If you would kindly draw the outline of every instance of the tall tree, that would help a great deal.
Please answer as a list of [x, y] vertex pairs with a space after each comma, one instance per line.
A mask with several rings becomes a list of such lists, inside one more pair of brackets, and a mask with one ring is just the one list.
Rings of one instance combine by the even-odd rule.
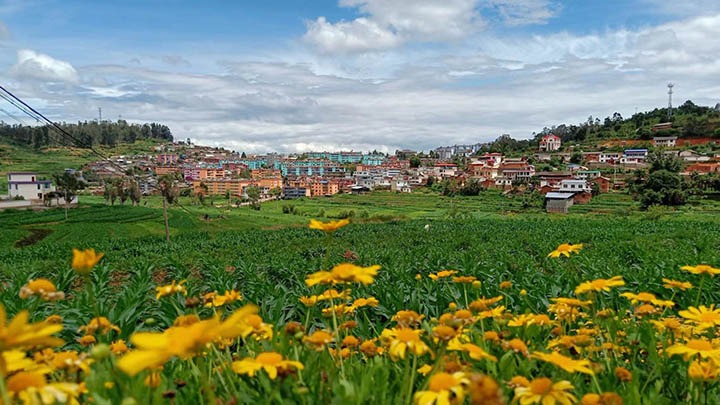
[[65, 218], [67, 221], [68, 215], [68, 208], [70, 203], [77, 195], [78, 190], [85, 188], [85, 184], [76, 174], [72, 174], [68, 172], [63, 172], [65, 173], [53, 175], [58, 191], [61, 192], [65, 201]]
[[174, 203], [179, 194], [177, 184], [179, 180], [178, 175], [174, 173], [171, 173], [160, 176], [158, 179], [158, 183], [162, 198], [166, 242], [170, 241], [167, 209], [167, 205]]

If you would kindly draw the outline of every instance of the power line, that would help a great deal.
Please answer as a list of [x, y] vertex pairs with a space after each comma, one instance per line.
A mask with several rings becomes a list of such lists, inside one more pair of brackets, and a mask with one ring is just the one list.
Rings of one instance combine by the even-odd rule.
[[[138, 181], [135, 175], [125, 173], [125, 169], [105, 155], [95, 149], [91, 143], [85, 143], [65, 130], [53, 121], [49, 119], [9, 91], [0, 84], [0, 96], [14, 106], [38, 122], [42, 121], [52, 129], [54, 129], [62, 135], [71, 139], [75, 144], [88, 149], [105, 161], [118, 169], [121, 176], [125, 176], [130, 178], [136, 182]], [[191, 212], [176, 200], [176, 202], [180, 208], [189, 214], [193, 214]], [[158, 186], [147, 183], [151, 187], [162, 192], [162, 189]]]

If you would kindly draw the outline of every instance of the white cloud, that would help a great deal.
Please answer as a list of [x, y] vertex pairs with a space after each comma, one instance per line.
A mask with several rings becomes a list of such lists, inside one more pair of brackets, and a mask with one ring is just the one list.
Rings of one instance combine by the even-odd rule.
[[[549, 125], [584, 121], [590, 115], [603, 117], [617, 111], [624, 115], [666, 105], [666, 82], [675, 81], [675, 99], [678, 104], [689, 98], [699, 104], [713, 105], [720, 100], [717, 78], [720, 72], [720, 15], [689, 18], [638, 30], [623, 29], [584, 35], [561, 32], [534, 36], [517, 34], [494, 37], [488, 32], [441, 47], [399, 47], [387, 52], [331, 55], [308, 52], [303, 48], [278, 50], [275, 55], [264, 54], [262, 59], [226, 53], [218, 64], [220, 74], [198, 73], [197, 66], [218, 59], [204, 54], [178, 54], [192, 66], [184, 70], [167, 64], [84, 65], [70, 71], [77, 81], [54, 84], [26, 75], [13, 76], [18, 95], [36, 101], [51, 118], [68, 121], [94, 119], [99, 105], [106, 117], [120, 116], [134, 122], [156, 121], [169, 125], [178, 139], [190, 138], [204, 144], [225, 146], [248, 152], [295, 152], [316, 149], [394, 150], [408, 147], [427, 150], [440, 145], [488, 141], [506, 132], [520, 139]], [[367, 19], [383, 27], [385, 23], [368, 15]], [[124, 60], [136, 56], [128, 53]]]
[[488, 6], [496, 9], [506, 24], [511, 25], [544, 24], [558, 12], [560, 7], [546, 0], [488, 0]]
[[334, 24], [328, 23], [324, 17], [319, 17], [316, 21], [310, 22], [304, 38], [318, 47], [321, 51], [330, 53], [343, 52], [361, 52], [371, 50], [380, 50], [394, 48], [403, 42], [400, 36], [387, 28], [365, 18], [359, 18], [350, 22], [341, 22]]
[[485, 26], [485, 22], [481, 16], [483, 10], [494, 10], [507, 25], [517, 25], [545, 23], [558, 10], [547, 0], [377, 0], [340, 0], [340, 6], [356, 8], [363, 16], [351, 21], [328, 22], [324, 16], [307, 24], [307, 30], [304, 39], [324, 52], [340, 53], [351, 52], [379, 51], [394, 48], [408, 42], [434, 42], [453, 41], [465, 38]]
[[27, 49], [22, 49], [17, 51], [17, 62], [11, 69], [11, 74], [18, 77], [29, 78], [51, 81], [77, 82], [79, 78], [76, 70], [70, 63], [53, 58], [50, 56]]

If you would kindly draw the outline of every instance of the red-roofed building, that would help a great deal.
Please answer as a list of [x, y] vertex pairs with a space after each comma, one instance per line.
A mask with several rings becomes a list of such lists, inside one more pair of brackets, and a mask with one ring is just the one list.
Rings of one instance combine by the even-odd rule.
[[556, 151], [560, 149], [561, 145], [561, 139], [557, 136], [553, 134], [548, 134], [550, 135], [543, 136], [540, 141], [539, 148], [540, 151]]

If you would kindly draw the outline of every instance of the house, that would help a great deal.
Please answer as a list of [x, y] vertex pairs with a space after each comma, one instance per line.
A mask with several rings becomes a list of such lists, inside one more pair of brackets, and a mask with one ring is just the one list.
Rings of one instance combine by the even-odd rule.
[[284, 187], [282, 191], [283, 197], [285, 199], [295, 199], [305, 197], [310, 197], [310, 190], [306, 188], [300, 187]]
[[35, 172], [10, 172], [7, 174], [8, 182], [9, 199], [20, 198], [27, 200], [42, 200], [44, 195], [55, 190], [51, 180], [41, 180]]
[[531, 177], [535, 175], [535, 170], [534, 166], [527, 163], [527, 161], [519, 160], [512, 161], [508, 159], [500, 165], [499, 171], [501, 176], [508, 178], [514, 182], [529, 181]]
[[680, 152], [679, 152], [677, 156], [686, 162], [706, 162], [711, 160], [710, 157], [699, 153], [692, 150], [685, 150]]
[[568, 213], [568, 209], [573, 205], [573, 193], [553, 192], [546, 193], [545, 200], [546, 212], [551, 213], [561, 213], [565, 214]]
[[591, 192], [592, 190], [585, 179], [565, 179], [560, 181], [560, 185], [559, 192], [572, 193]]
[[408, 181], [406, 180], [396, 179], [391, 182], [391, 191], [395, 192], [406, 193], [411, 193], [412, 191], [411, 187]]
[[664, 123], [659, 123], [654, 125], [651, 130], [652, 132], [656, 132], [666, 130], [672, 129], [672, 122], [666, 122]]
[[599, 192], [604, 193], [606, 193], [610, 191], [611, 187], [611, 180], [608, 178], [603, 176], [599, 176], [592, 179], [591, 181], [597, 184]]
[[666, 136], [662, 137], [653, 137], [652, 144], [653, 142], [653, 146], [658, 147], [674, 147], [676, 146], [677, 138], [676, 136]]
[[598, 162], [603, 163], [615, 164], [620, 162], [623, 156], [621, 153], [615, 152], [603, 152], [599, 154], [598, 158]]
[[557, 136], [553, 134], [549, 134], [542, 137], [539, 144], [539, 150], [548, 152], [551, 151], [556, 151], [560, 149], [561, 145], [561, 139]]
[[554, 187], [559, 186], [562, 180], [572, 179], [572, 174], [569, 172], [536, 172], [535, 176], [539, 182], [539, 187], [547, 186]]
[[579, 170], [575, 175], [576, 178], [580, 179], [591, 180], [597, 178], [601, 176], [601, 172], [598, 170]]
[[448, 178], [455, 177], [456, 173], [458, 169], [457, 165], [453, 163], [437, 162], [433, 168], [433, 174], [437, 177], [444, 178]]
[[639, 164], [644, 163], [647, 157], [648, 153], [648, 149], [626, 149], [621, 160], [621, 163], [628, 164]]

